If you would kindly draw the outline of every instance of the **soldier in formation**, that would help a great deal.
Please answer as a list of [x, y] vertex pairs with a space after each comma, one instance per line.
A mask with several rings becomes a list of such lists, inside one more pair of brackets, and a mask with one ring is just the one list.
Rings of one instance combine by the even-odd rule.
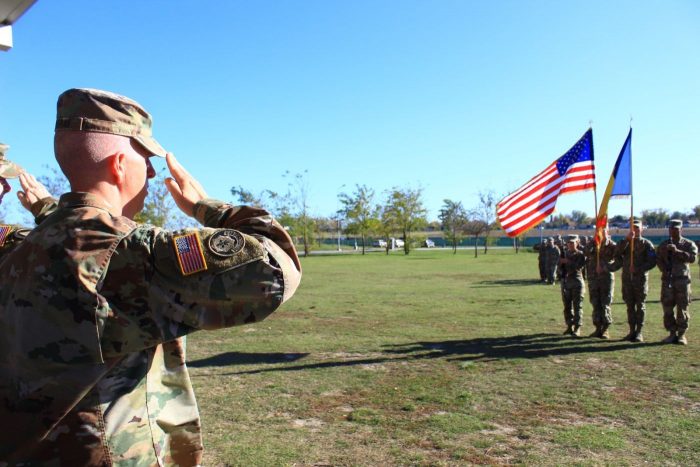
[[546, 282], [546, 274], [545, 270], [546, 256], [545, 250], [546, 246], [546, 240], [543, 240], [535, 245], [534, 245], [533, 249], [538, 252], [538, 268], [539, 272], [540, 282]]
[[581, 333], [582, 319], [582, 307], [584, 296], [584, 289], [583, 270], [586, 262], [584, 254], [579, 249], [579, 239], [578, 235], [570, 235], [567, 239], [566, 247], [559, 261], [561, 284], [561, 290], [564, 316], [567, 327], [564, 334], [580, 337]]
[[[74, 191], [62, 195], [55, 209], [0, 261], [0, 328], [0, 419], [12, 422], [0, 432], [0, 459], [11, 465], [201, 465], [203, 449], [199, 414], [185, 360], [184, 335], [195, 332], [261, 321], [293, 295], [301, 279], [301, 268], [292, 241], [284, 228], [262, 209], [230, 205], [207, 197], [203, 187], [151, 136], [152, 118], [136, 101], [109, 92], [87, 89], [70, 89], [59, 97], [54, 143], [56, 159]], [[172, 177], [165, 182], [179, 209], [201, 222], [202, 228], [170, 231], [132, 221], [143, 206], [149, 178], [155, 177], [151, 156], [165, 157]]]
[[554, 243], [554, 239], [550, 236], [547, 240], [545, 250], [545, 269], [546, 283], [551, 285], [554, 284], [557, 276], [557, 270], [561, 252], [559, 248]]
[[595, 330], [590, 336], [605, 339], [610, 339], [609, 328], [612, 323], [611, 307], [614, 290], [614, 273], [621, 265], [620, 260], [616, 258], [616, 243], [610, 238], [607, 226], [603, 230], [603, 239], [598, 249], [595, 241], [589, 240], [584, 249], [584, 254], [586, 258], [586, 268], [590, 302], [592, 306], [592, 320]]
[[690, 266], [696, 259], [698, 251], [696, 244], [681, 236], [682, 220], [671, 220], [669, 224], [669, 234], [670, 238], [662, 242], [657, 249], [656, 254], [657, 265], [661, 272], [661, 301], [664, 314], [663, 319], [665, 329], [671, 334], [662, 341], [666, 343], [678, 343], [684, 345], [688, 344], [686, 335], [689, 320], [690, 286], [691, 281]]
[[646, 300], [648, 292], [648, 272], [656, 266], [656, 256], [654, 245], [647, 239], [642, 237], [642, 221], [634, 221], [632, 228], [625, 239], [621, 240], [617, 247], [616, 255], [622, 264], [622, 295], [626, 305], [629, 328], [629, 333], [623, 338], [632, 342], [643, 342], [642, 330], [645, 322], [646, 308]]

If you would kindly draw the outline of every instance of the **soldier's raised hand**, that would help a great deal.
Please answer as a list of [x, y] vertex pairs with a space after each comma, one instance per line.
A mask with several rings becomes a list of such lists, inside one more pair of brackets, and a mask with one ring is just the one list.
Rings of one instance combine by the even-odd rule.
[[42, 184], [32, 175], [26, 172], [22, 172], [19, 176], [19, 179], [22, 190], [17, 192], [17, 196], [21, 204], [26, 210], [30, 211], [33, 204], [40, 200], [51, 196], [46, 187]]
[[165, 181], [167, 187], [176, 204], [183, 212], [189, 216], [193, 216], [195, 203], [208, 197], [200, 183], [190, 175], [176, 159], [172, 153], [167, 153], [166, 160], [168, 167], [172, 177], [168, 177]]

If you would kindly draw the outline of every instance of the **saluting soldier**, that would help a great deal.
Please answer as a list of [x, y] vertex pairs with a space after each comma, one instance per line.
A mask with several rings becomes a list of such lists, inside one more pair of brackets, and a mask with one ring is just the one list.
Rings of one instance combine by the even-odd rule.
[[[25, 208], [29, 210], [34, 206], [34, 216], [40, 222], [55, 205], [55, 200], [50, 195], [43, 185], [38, 182], [34, 177], [17, 164], [7, 159], [6, 155], [9, 149], [8, 145], [0, 143], [0, 202], [2, 202], [3, 196], [12, 190], [6, 179], [19, 178], [23, 191], [17, 191], [18, 199]], [[0, 259], [26, 237], [30, 230], [17, 225], [3, 224], [0, 220]]]
[[584, 287], [583, 270], [585, 266], [585, 257], [583, 253], [579, 248], [579, 239], [578, 235], [569, 235], [567, 239], [566, 248], [559, 261], [559, 265], [561, 272], [561, 288], [564, 316], [567, 327], [564, 333], [577, 337], [581, 336], [582, 316], [582, 305], [584, 297]]
[[[0, 262], [0, 328], [0, 418], [12, 423], [0, 431], [0, 459], [12, 465], [200, 465], [202, 458], [201, 422], [185, 361], [183, 337], [191, 332], [259, 322], [293, 295], [301, 279], [301, 268], [293, 243], [283, 227], [262, 209], [233, 206], [207, 197], [203, 187], [151, 136], [152, 118], [137, 102], [117, 94], [89, 89], [71, 89], [59, 96], [54, 144], [56, 158], [73, 190], [61, 196], [57, 207]], [[143, 206], [149, 179], [155, 177], [151, 156], [165, 157], [172, 177], [165, 182], [179, 209], [201, 222], [202, 228], [170, 231], [132, 221]]]
[[625, 239], [621, 240], [617, 247], [616, 256], [622, 261], [622, 295], [626, 304], [629, 329], [629, 334], [622, 339], [634, 342], [643, 342], [642, 330], [644, 325], [646, 313], [646, 300], [648, 292], [648, 272], [656, 266], [656, 256], [654, 245], [647, 239], [642, 237], [643, 228], [641, 221], [634, 221], [633, 225]]
[[614, 291], [614, 272], [621, 267], [621, 261], [615, 257], [616, 243], [610, 238], [607, 226], [603, 230], [603, 238], [599, 248], [594, 240], [589, 240], [585, 248], [587, 278], [589, 293], [589, 299], [592, 306], [592, 319], [595, 330], [590, 336], [605, 339], [610, 339], [609, 328], [613, 321], [611, 313], [611, 307]]
[[698, 251], [696, 244], [681, 236], [682, 226], [682, 220], [673, 219], [669, 223], [669, 239], [663, 241], [657, 249], [657, 265], [661, 272], [661, 299], [664, 315], [664, 327], [671, 334], [662, 341], [666, 343], [678, 343], [684, 345], [688, 344], [686, 335], [689, 319], [689, 308], [691, 288], [691, 275], [690, 266], [696, 259]]

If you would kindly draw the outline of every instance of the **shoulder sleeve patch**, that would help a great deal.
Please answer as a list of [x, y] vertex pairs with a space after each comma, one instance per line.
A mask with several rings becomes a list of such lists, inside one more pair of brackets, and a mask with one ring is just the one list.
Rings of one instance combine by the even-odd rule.
[[7, 225], [0, 225], [0, 248], [4, 245], [7, 238], [11, 231], [11, 226]]
[[173, 237], [173, 244], [182, 275], [188, 275], [193, 274], [207, 269], [206, 261], [203, 254], [201, 241], [197, 232], [191, 232], [186, 234]]

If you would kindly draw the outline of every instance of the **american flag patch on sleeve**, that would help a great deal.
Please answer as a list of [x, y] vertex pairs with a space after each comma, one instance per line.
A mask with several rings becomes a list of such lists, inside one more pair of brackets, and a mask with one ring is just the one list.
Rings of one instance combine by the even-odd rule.
[[11, 227], [7, 225], [0, 225], [0, 247], [4, 245], [5, 241], [11, 230]]
[[187, 275], [206, 270], [207, 266], [203, 253], [200, 239], [198, 233], [195, 232], [173, 237], [174, 246], [182, 274]]

